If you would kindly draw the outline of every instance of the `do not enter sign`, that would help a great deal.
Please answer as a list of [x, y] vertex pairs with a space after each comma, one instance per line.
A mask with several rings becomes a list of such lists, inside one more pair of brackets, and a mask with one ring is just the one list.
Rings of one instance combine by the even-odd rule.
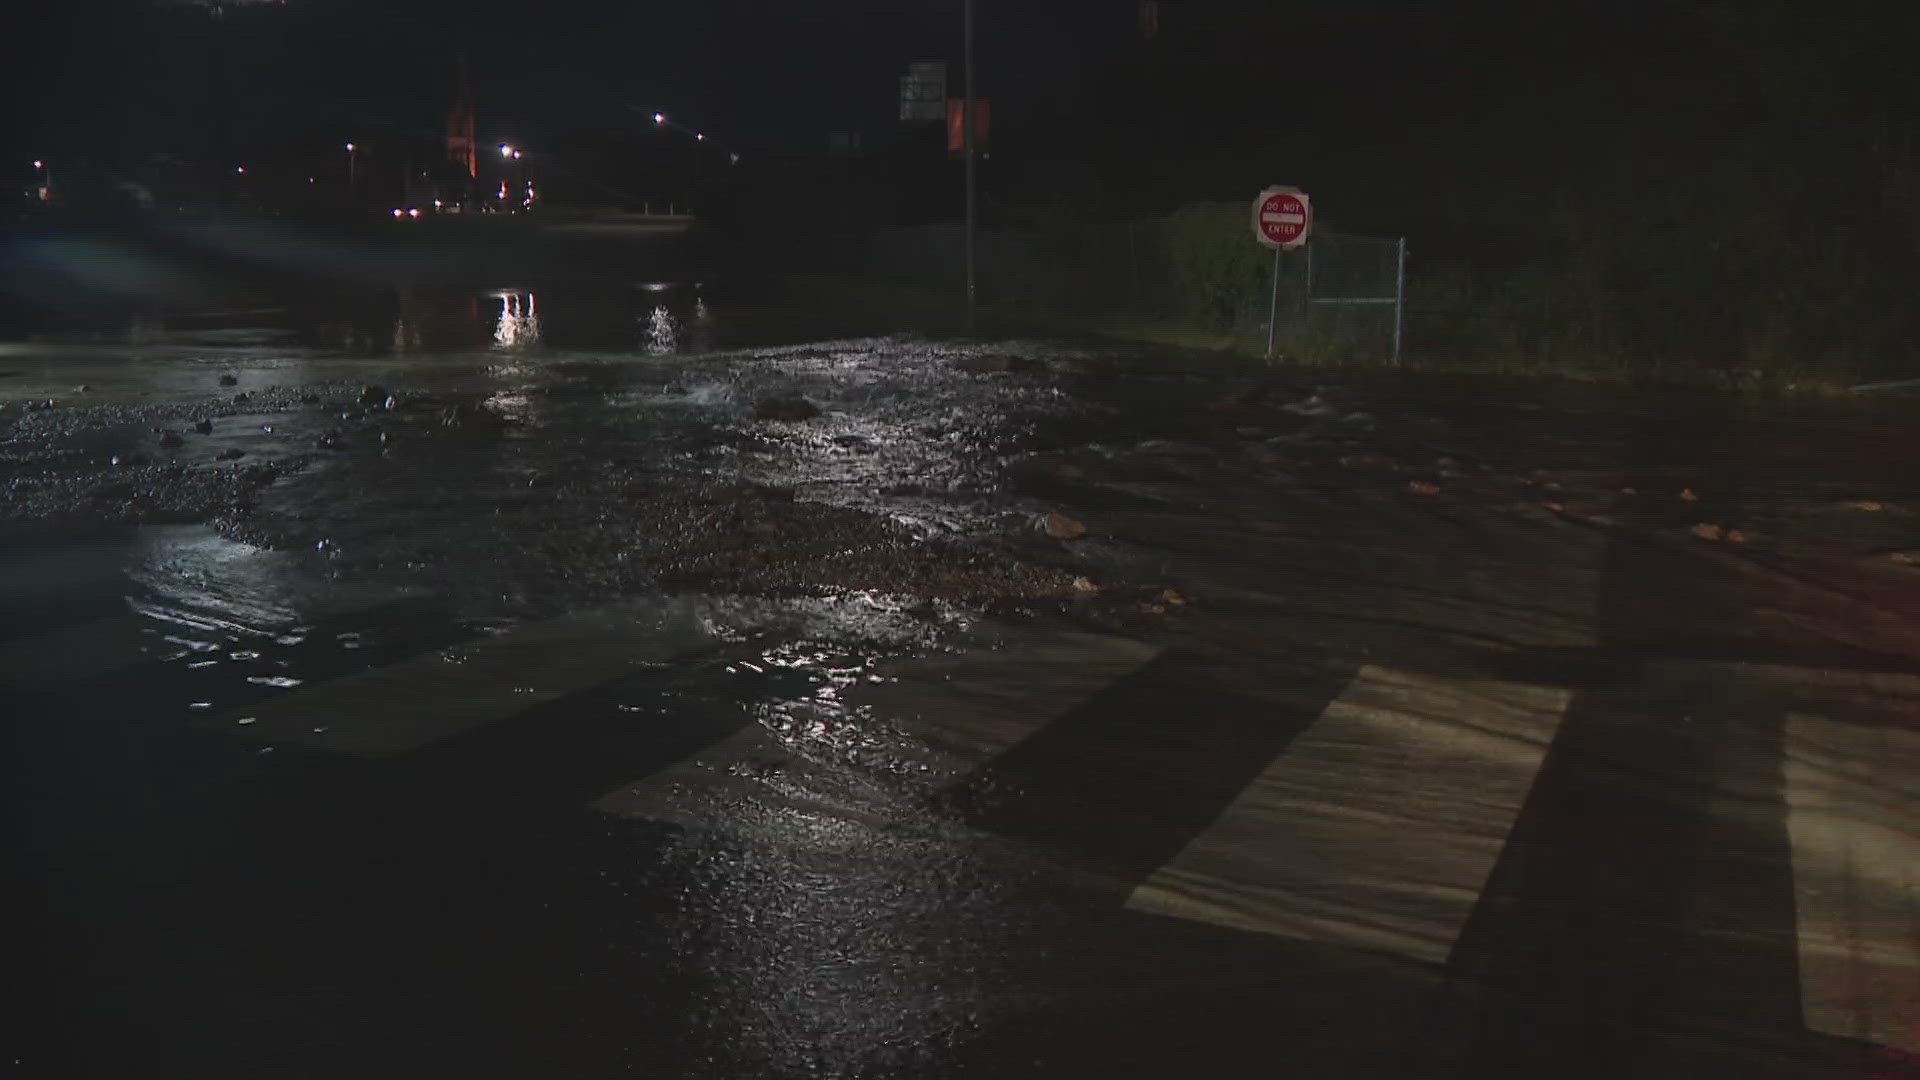
[[1253, 225], [1256, 238], [1265, 246], [1276, 249], [1294, 249], [1306, 243], [1311, 227], [1311, 206], [1308, 196], [1297, 188], [1278, 186], [1264, 189], [1254, 203]]

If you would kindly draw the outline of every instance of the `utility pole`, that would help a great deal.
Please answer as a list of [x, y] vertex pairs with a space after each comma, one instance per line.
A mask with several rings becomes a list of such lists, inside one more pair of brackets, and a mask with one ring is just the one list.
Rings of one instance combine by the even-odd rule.
[[976, 332], [978, 323], [977, 272], [977, 173], [974, 107], [975, 96], [974, 73], [974, 0], [964, 0], [963, 31], [963, 100], [961, 112], [963, 131], [965, 166], [965, 245], [966, 328], [969, 333]]

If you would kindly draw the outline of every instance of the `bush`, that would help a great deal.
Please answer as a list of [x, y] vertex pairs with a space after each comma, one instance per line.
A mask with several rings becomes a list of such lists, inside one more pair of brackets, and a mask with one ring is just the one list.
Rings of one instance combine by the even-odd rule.
[[1251, 239], [1248, 207], [1241, 204], [1191, 204], [1154, 223], [1153, 240], [1170, 271], [1181, 314], [1205, 328], [1220, 329], [1232, 327], [1268, 296], [1272, 254]]

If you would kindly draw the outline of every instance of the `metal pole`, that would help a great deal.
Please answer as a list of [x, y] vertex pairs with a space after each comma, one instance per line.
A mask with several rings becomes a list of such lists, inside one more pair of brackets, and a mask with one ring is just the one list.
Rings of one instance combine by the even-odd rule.
[[1277, 315], [1278, 287], [1281, 251], [1276, 246], [1274, 253], [1272, 276], [1272, 288], [1270, 302], [1269, 330], [1266, 353], [1266, 359], [1271, 360], [1274, 352]]
[[1140, 302], [1139, 273], [1139, 267], [1135, 234], [1135, 226], [1133, 220], [1129, 219], [1127, 223], [1127, 232], [1129, 251], [1129, 301], [1136, 303]]
[[1406, 273], [1407, 247], [1406, 239], [1403, 235], [1398, 242], [1398, 258], [1395, 309], [1395, 320], [1393, 344], [1393, 363], [1397, 365], [1400, 361], [1404, 326], [1404, 300]]
[[965, 0], [963, 20], [963, 100], [961, 114], [963, 133], [965, 165], [965, 248], [966, 328], [969, 333], [977, 331], [977, 170], [973, 106], [975, 94], [974, 75], [974, 0]]

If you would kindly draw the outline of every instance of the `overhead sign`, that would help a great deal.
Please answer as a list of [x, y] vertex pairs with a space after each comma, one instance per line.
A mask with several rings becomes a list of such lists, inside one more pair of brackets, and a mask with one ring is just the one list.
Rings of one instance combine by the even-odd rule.
[[944, 117], [947, 94], [947, 65], [939, 61], [919, 61], [909, 65], [908, 74], [900, 79], [900, 119], [902, 123], [937, 122]]
[[1308, 196], [1297, 188], [1286, 186], [1274, 186], [1263, 190], [1254, 202], [1253, 225], [1255, 236], [1265, 246], [1276, 249], [1294, 249], [1305, 243], [1310, 233], [1312, 220], [1311, 205]]

